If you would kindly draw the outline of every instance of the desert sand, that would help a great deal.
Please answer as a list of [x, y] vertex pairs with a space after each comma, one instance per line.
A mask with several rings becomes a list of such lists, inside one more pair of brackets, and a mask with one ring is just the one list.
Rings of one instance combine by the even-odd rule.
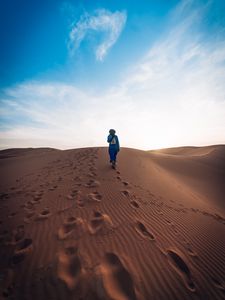
[[205, 147], [183, 147], [150, 151], [122, 148], [118, 156], [117, 170], [113, 170], [109, 165], [107, 148], [86, 148], [70, 150], [60, 150], [47, 148], [11, 149], [0, 151], [1, 180], [0, 185], [0, 299], [38, 300], [51, 299], [88, 299], [140, 300], [163, 299], [167, 300], [182, 299], [225, 299], [225, 144]]

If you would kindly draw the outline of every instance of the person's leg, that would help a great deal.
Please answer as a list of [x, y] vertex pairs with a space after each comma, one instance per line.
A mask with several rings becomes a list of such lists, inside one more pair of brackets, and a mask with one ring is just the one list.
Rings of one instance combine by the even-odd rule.
[[115, 157], [115, 151], [113, 154], [112, 166], [114, 169], [116, 164]]
[[113, 155], [112, 165], [115, 166], [116, 164], [116, 158], [117, 152], [114, 148]]
[[114, 155], [114, 159], [116, 163], [117, 153], [119, 152], [115, 151]]
[[109, 147], [109, 152], [110, 160], [110, 164], [114, 159], [114, 151], [112, 150], [115, 150]]
[[111, 157], [110, 152], [110, 148], [108, 148], [108, 151], [110, 159], [110, 164], [111, 162]]

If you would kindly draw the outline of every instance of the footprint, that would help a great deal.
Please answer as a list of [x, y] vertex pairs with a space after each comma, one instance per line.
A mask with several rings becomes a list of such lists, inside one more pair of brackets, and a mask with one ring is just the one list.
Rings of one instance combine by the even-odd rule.
[[101, 184], [97, 181], [92, 179], [91, 178], [85, 186], [90, 188], [95, 187], [101, 186], [99, 185]]
[[195, 291], [195, 287], [194, 282], [193, 282], [191, 273], [189, 268], [185, 262], [181, 257], [181, 256], [176, 253], [176, 252], [172, 250], [168, 250], [167, 252], [169, 261], [174, 268], [178, 273], [178, 274], [182, 276], [183, 279], [185, 284], [189, 290], [194, 291]]
[[40, 196], [35, 196], [33, 199], [32, 203], [35, 204], [39, 202], [40, 202], [40, 201], [42, 197]]
[[27, 201], [29, 202], [25, 203], [24, 208], [26, 210], [30, 210], [34, 208], [34, 203], [31, 201]]
[[156, 239], [155, 238], [154, 235], [147, 230], [144, 224], [139, 221], [137, 221], [136, 224], [135, 228], [136, 230], [142, 237], [151, 239], [152, 240]]
[[10, 218], [14, 217], [17, 213], [16, 212], [12, 212], [8, 217]]
[[0, 196], [0, 200], [5, 200], [9, 198], [9, 194], [7, 193], [1, 193]]
[[89, 172], [87, 175], [87, 176], [92, 178], [96, 177], [96, 173], [92, 172]]
[[81, 199], [80, 198], [77, 202], [77, 206], [81, 208], [83, 208], [85, 205], [83, 200]]
[[131, 193], [130, 195], [130, 191], [126, 190], [122, 190], [124, 191], [121, 191], [123, 195], [127, 196], [125, 197], [130, 197]]
[[80, 190], [74, 189], [76, 190], [72, 190], [71, 195], [73, 197], [74, 197], [80, 194]]
[[79, 197], [81, 193], [81, 191], [76, 189], [71, 192], [71, 193], [67, 195], [67, 199], [70, 200], [75, 200], [75, 198]]
[[39, 203], [40, 201], [40, 199], [36, 199], [36, 198], [30, 201], [30, 202], [33, 206], [33, 207]]
[[24, 225], [20, 225], [16, 228], [17, 229], [13, 231], [13, 234], [12, 243], [15, 244], [22, 240], [24, 238], [25, 234], [24, 227], [25, 229]]
[[14, 254], [12, 258], [12, 264], [14, 265], [19, 263], [23, 261], [26, 257], [32, 250], [33, 246], [32, 243], [32, 239], [31, 239], [25, 238], [27, 239], [24, 239], [18, 243], [15, 249]]
[[64, 281], [67, 286], [70, 290], [72, 290], [79, 286], [80, 286], [81, 283], [84, 275], [84, 270], [82, 266], [81, 260], [78, 254], [78, 250], [76, 247], [70, 246], [60, 251], [58, 255], [58, 264], [57, 273], [59, 278], [63, 281]]
[[92, 192], [94, 193], [89, 193], [88, 196], [88, 200], [93, 201], [95, 201], [100, 202], [102, 198], [102, 195], [101, 194], [97, 192]]
[[106, 253], [100, 266], [100, 272], [102, 277], [103, 283], [104, 288], [110, 299], [131, 300], [135, 300], [137, 299], [134, 286], [133, 280], [130, 274], [123, 264], [120, 259], [116, 254], [112, 253]]
[[36, 192], [34, 196], [33, 195], [34, 200], [40, 200], [41, 199], [43, 195], [43, 191], [39, 191], [41, 192]]
[[41, 220], [46, 219], [51, 215], [49, 210], [50, 209], [46, 208], [37, 216], [37, 220]]
[[63, 224], [60, 228], [58, 232], [58, 238], [61, 240], [68, 238], [72, 235], [73, 231], [73, 229], [77, 226], [74, 224]]
[[73, 179], [76, 181], [82, 181], [83, 179], [83, 177], [81, 176], [77, 176]]
[[125, 181], [121, 182], [126, 186], [130, 184], [129, 183]]
[[93, 166], [91, 166], [89, 170], [92, 172], [96, 172], [97, 170], [97, 168]]
[[58, 185], [54, 186], [48, 189], [50, 191], [54, 191], [57, 187], [57, 186]]
[[93, 214], [93, 218], [92, 218], [88, 227], [91, 234], [95, 234], [99, 232], [105, 233], [106, 232], [110, 229], [112, 228], [113, 224], [110, 217], [106, 214], [102, 214], [102, 213], [98, 211], [94, 211]]
[[77, 220], [76, 217], [71, 216], [66, 219], [66, 223], [73, 223]]
[[19, 253], [24, 252], [26, 253], [30, 251], [32, 247], [33, 242], [32, 239], [28, 238], [27, 238], [25, 239], [24, 239], [18, 243], [15, 249], [15, 253]]
[[32, 211], [27, 212], [26, 217], [28, 219], [32, 218], [35, 214], [35, 211], [32, 210]]
[[130, 202], [132, 206], [136, 207], [134, 208], [139, 208], [139, 204], [135, 201], [134, 200]]
[[84, 222], [81, 218], [69, 217], [65, 220], [65, 221], [63, 225], [59, 228], [58, 233], [58, 239], [61, 240], [63, 240], [71, 237], [75, 238], [74, 237], [78, 238], [82, 236], [83, 235], [85, 230], [85, 226]]

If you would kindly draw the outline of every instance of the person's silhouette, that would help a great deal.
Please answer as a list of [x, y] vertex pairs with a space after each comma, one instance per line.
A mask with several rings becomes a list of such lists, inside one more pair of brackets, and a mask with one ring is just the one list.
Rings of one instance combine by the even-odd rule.
[[110, 163], [112, 163], [112, 167], [115, 168], [116, 162], [117, 153], [121, 150], [120, 149], [119, 140], [117, 135], [115, 135], [116, 131], [114, 129], [110, 129], [109, 131], [109, 135], [108, 136], [107, 141], [109, 144], [109, 149]]

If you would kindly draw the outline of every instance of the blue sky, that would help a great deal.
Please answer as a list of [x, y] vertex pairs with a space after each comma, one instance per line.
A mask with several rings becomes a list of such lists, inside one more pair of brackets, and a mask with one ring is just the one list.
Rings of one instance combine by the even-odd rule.
[[123, 146], [147, 149], [185, 145], [204, 145], [224, 142], [225, 118], [225, 2], [221, 0], [202, 1], [198, 0], [130, 1], [65, 1], [53, 0], [41, 1], [7, 0], [0, 3], [0, 148], [49, 146], [61, 149], [90, 146], [103, 146], [109, 128], [116, 128]]

